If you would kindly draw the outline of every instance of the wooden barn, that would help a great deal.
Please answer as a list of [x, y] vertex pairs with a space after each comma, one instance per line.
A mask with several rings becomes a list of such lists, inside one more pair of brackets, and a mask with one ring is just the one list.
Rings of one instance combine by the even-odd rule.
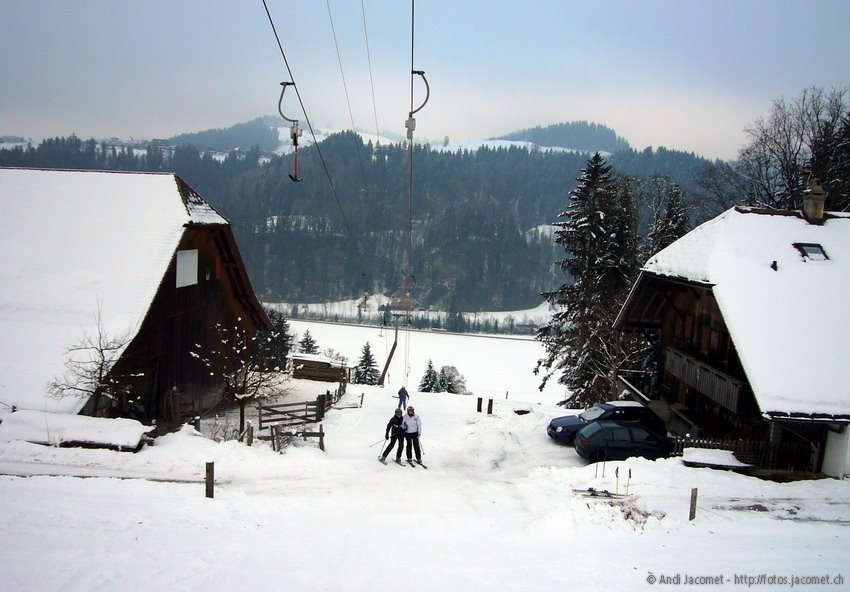
[[767, 468], [813, 471], [839, 477], [850, 473], [850, 385], [845, 376], [850, 352], [850, 214], [826, 213], [809, 205], [806, 212], [734, 208], [700, 226], [648, 260], [614, 324], [619, 330], [644, 333], [655, 345], [657, 371], [647, 374], [622, 374], [623, 387], [665, 419], [669, 430], [682, 436], [761, 442], [766, 450], [759, 463]]
[[[0, 398], [5, 406], [56, 412], [177, 421], [210, 407], [220, 397], [221, 385], [193, 353], [210, 352], [220, 340], [221, 326], [250, 336], [271, 324], [254, 294], [229, 223], [183, 180], [173, 174], [11, 169], [0, 169], [0, 239], [5, 257], [0, 272]], [[99, 349], [114, 356], [109, 378], [117, 386], [109, 396], [55, 396], [46, 387], [57, 379], [69, 382], [69, 362], [91, 358]], [[94, 342], [108, 347], [92, 348]]]
[[346, 384], [350, 381], [350, 368], [341, 362], [319, 354], [295, 353], [290, 353], [292, 373], [292, 378], [329, 382], [336, 382]]

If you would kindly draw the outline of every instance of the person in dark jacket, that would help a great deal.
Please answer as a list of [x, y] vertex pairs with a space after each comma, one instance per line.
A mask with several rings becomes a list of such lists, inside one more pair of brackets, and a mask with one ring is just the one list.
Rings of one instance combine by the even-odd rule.
[[409, 396], [405, 386], [402, 386], [398, 392], [399, 402], [399, 406], [398, 404], [399, 409], [406, 409], [407, 405], [407, 401]]
[[392, 438], [389, 444], [382, 454], [380, 459], [383, 463], [397, 442], [398, 446], [396, 456], [396, 461], [400, 462], [404, 446], [405, 430], [402, 426], [404, 422], [403, 414], [400, 408], [396, 408], [394, 415], [389, 421], [385, 430], [385, 440], [390, 439], [390, 432], [392, 432]]

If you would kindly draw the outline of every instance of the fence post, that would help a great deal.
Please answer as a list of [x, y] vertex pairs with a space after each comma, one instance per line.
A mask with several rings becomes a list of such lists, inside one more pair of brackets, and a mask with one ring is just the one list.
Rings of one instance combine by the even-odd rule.
[[194, 427], [199, 433], [201, 430], [201, 417], [197, 414], [194, 418]]
[[252, 445], [254, 433], [253, 428], [253, 426], [250, 420], [248, 420], [247, 427], [247, 446], [251, 447]]
[[325, 405], [326, 395], [322, 394], [317, 396], [316, 403], [316, 417], [315, 421], [321, 421], [324, 417]]
[[320, 450], [325, 451], [324, 442], [324, 437], [323, 426], [321, 423], [319, 426], [319, 444]]
[[214, 462], [206, 462], [206, 477], [205, 481], [206, 487], [206, 498], [214, 498]]
[[697, 488], [692, 488], [691, 493], [690, 505], [689, 516], [689, 521], [694, 521], [696, 514], [696, 510], [698, 490]]
[[479, 397], [477, 399], [477, 412], [479, 412], [479, 414], [482, 410], [482, 399], [483, 398]]
[[487, 413], [488, 415], [492, 414], [493, 408], [493, 400], [492, 398], [488, 400]]

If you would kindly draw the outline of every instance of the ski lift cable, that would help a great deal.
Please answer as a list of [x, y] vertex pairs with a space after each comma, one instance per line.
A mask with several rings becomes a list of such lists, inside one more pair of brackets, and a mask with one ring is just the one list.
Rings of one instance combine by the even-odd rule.
[[290, 83], [295, 90], [296, 96], [302, 111], [309, 130], [314, 142], [314, 146], [320, 159], [321, 163], [344, 224], [350, 239], [355, 245], [357, 252], [360, 252], [358, 241], [352, 232], [347, 218], [342, 207], [339, 197], [320, 147], [313, 127], [307, 112], [302, 98], [294, 77], [272, 17], [269, 10], [266, 0], [262, 0], [264, 7], [266, 13], [284, 63], [290, 77]]
[[361, 0], [361, 9], [367, 58], [369, 75], [373, 109], [375, 122], [376, 138], [376, 144], [379, 143], [380, 133], [378, 121], [378, 117], [375, 94], [374, 82], [372, 70], [371, 54], [370, 50], [367, 26], [366, 15], [364, 0]]
[[[410, 335], [412, 310], [411, 287], [410, 282], [414, 277], [412, 266], [412, 214], [413, 192], [413, 167], [415, 119], [414, 115], [424, 107], [430, 96], [430, 89], [423, 70], [415, 70], [415, 0], [411, 0], [411, 72], [410, 95], [410, 111], [405, 125], [407, 129], [408, 149], [408, 213], [406, 233], [405, 299], [406, 319], [407, 323], [406, 332], [404, 370], [404, 382], [408, 382], [410, 371], [409, 359], [410, 355]], [[426, 87], [426, 97], [419, 107], [414, 108], [415, 92], [415, 80], [417, 76], [421, 77]]]
[[[335, 29], [334, 22], [330, 5], [329, 0], [325, 0], [328, 12], [331, 30], [334, 41], [344, 92], [351, 124], [352, 131], [356, 133], [356, 126], [353, 114], [343, 66], [341, 56], [338, 40]], [[360, 143], [356, 143], [357, 153], [363, 186], [364, 196], [367, 191], [367, 186], [365, 170]]]

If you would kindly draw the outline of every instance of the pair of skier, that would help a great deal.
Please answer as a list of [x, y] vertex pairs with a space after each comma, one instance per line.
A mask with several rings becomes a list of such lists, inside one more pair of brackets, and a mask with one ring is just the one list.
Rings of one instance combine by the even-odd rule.
[[[390, 440], [389, 444], [382, 454], [380, 459], [383, 463], [397, 442], [396, 462], [400, 462], [406, 441], [407, 447], [407, 459], [410, 463], [414, 452], [417, 463], [421, 463], [421, 451], [419, 439], [421, 435], [421, 419], [415, 413], [414, 406], [408, 406], [405, 415], [400, 408], [396, 409], [394, 415], [389, 421], [385, 430], [385, 440]], [[392, 439], [389, 438], [392, 431]]]

